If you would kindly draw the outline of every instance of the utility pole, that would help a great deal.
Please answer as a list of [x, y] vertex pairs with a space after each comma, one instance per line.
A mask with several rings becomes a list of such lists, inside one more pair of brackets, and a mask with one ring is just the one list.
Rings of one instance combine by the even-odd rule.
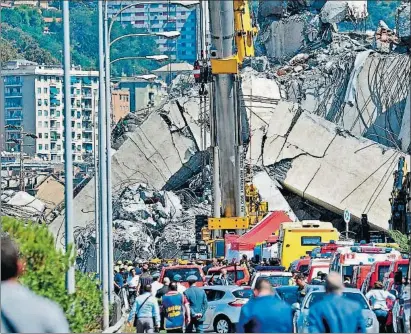
[[97, 140], [97, 126], [96, 119], [97, 121], [96, 108], [97, 103], [95, 95], [94, 97], [93, 116], [93, 142], [94, 164], [94, 183], [95, 199], [94, 203], [95, 217], [95, 236], [96, 240], [95, 244], [96, 250], [95, 257], [96, 255], [96, 272], [99, 276], [100, 281], [101, 280], [100, 261], [101, 256], [100, 253], [100, 242], [101, 244], [100, 237], [99, 216], [98, 211], [99, 213], [99, 203], [98, 198], [99, 200], [98, 183], [99, 180], [98, 175], [98, 163]]
[[108, 272], [108, 235], [107, 212], [107, 156], [106, 147], [107, 143], [106, 138], [106, 110], [104, 64], [104, 28], [103, 5], [103, 1], [98, 1], [98, 19], [99, 51], [99, 135], [99, 190], [100, 194], [99, 207], [99, 213], [101, 234], [101, 275], [103, 295], [103, 329], [109, 328], [109, 297], [108, 293], [109, 287], [109, 275], [113, 274]]
[[[70, 49], [69, 9], [69, 0], [63, 0], [63, 18], [64, 40], [64, 106], [65, 116], [64, 120], [65, 138], [64, 147], [65, 159], [65, 246], [67, 251], [70, 245], [74, 247], [73, 220], [73, 166], [72, 161], [71, 112], [71, 87], [70, 72], [71, 68]], [[68, 293], [71, 294], [75, 293], [75, 269], [73, 264], [68, 269], [66, 276], [66, 288]]]
[[108, 280], [109, 288], [109, 299], [110, 303], [114, 303], [114, 296], [113, 267], [114, 260], [113, 249], [113, 238], [112, 215], [112, 193], [111, 170], [111, 104], [111, 80], [110, 57], [110, 42], [108, 14], [108, 1], [106, 0], [105, 3], [105, 67], [105, 80], [106, 108], [106, 130], [107, 162], [107, 214], [108, 236], [108, 262], [109, 282]]

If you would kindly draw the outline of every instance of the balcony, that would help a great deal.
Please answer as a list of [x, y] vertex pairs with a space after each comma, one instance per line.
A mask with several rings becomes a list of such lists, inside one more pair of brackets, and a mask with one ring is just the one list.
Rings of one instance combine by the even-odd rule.
[[6, 98], [18, 97], [22, 97], [22, 92], [17, 92], [13, 91], [15, 92], [6, 92], [5, 95]]
[[7, 113], [6, 118], [6, 119], [11, 120], [21, 120], [23, 119], [23, 115], [19, 112], [15, 112], [17, 113]]
[[92, 99], [92, 94], [83, 94], [82, 97], [82, 99]]
[[22, 86], [23, 82], [23, 81], [19, 76], [18, 78], [12, 77], [6, 77], [4, 80], [4, 85], [7, 86]]
[[83, 132], [93, 132], [93, 128], [90, 126], [86, 126], [88, 127], [83, 127]]
[[90, 78], [84, 77], [82, 80], [82, 85], [85, 86], [91, 86], [92, 84], [92, 80]]
[[88, 137], [87, 138], [83, 138], [83, 143], [93, 143], [93, 139]]

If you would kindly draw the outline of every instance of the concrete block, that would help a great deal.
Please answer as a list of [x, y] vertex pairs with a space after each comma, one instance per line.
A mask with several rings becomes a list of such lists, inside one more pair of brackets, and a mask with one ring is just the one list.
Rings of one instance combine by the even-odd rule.
[[[380, 228], [387, 229], [391, 211], [389, 200], [391, 193], [393, 181], [392, 174], [402, 153], [384, 146], [377, 144], [373, 141], [355, 136], [318, 116], [306, 112], [298, 113], [290, 104], [288, 108], [276, 108], [268, 132], [264, 154], [264, 164], [271, 177], [277, 177], [283, 186], [293, 192], [338, 214], [342, 214], [345, 209], [349, 209], [352, 213], [354, 221], [360, 222], [361, 214], [367, 213], [371, 224]], [[281, 130], [277, 123], [281, 123], [282, 128], [287, 128], [286, 118], [288, 121], [288, 135], [284, 136], [284, 131], [277, 133], [271, 126]], [[276, 174], [281, 171], [281, 178]], [[275, 143], [281, 138], [280, 144]], [[408, 162], [410, 157], [406, 156]]]

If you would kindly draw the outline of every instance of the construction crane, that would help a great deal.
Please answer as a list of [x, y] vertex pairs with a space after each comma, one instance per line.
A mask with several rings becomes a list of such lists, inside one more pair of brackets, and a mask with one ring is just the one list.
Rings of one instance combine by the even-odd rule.
[[390, 200], [391, 208], [391, 218], [389, 224], [390, 230], [397, 230], [404, 234], [411, 235], [411, 173], [407, 169], [405, 158], [401, 157], [399, 160], [397, 169], [394, 173], [394, 182]]
[[253, 184], [245, 184], [243, 140], [243, 127], [240, 98], [241, 78], [239, 70], [245, 58], [254, 56], [254, 39], [258, 30], [256, 25], [251, 15], [248, 1], [234, 0], [232, 1], [209, 1], [210, 30], [212, 45], [209, 55], [210, 59], [209, 63], [211, 68], [201, 69], [201, 76], [195, 81], [209, 84], [210, 100], [210, 124], [211, 144], [210, 165], [212, 169], [213, 187], [213, 212], [212, 217], [208, 218], [207, 225], [202, 231], [202, 239], [207, 242], [211, 249], [212, 256], [217, 257], [224, 256], [225, 251], [224, 242], [225, 233], [232, 233], [241, 234], [259, 221], [268, 210], [267, 202], [262, 202], [257, 190]]

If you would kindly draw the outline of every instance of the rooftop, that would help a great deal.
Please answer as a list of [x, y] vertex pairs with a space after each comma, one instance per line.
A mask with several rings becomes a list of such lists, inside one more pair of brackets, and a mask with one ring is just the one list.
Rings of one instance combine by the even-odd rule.
[[168, 71], [175, 72], [179, 72], [192, 71], [194, 66], [188, 63], [184, 62], [185, 63], [171, 63], [163, 66], [157, 69], [152, 71], [153, 73], [170, 72]]

